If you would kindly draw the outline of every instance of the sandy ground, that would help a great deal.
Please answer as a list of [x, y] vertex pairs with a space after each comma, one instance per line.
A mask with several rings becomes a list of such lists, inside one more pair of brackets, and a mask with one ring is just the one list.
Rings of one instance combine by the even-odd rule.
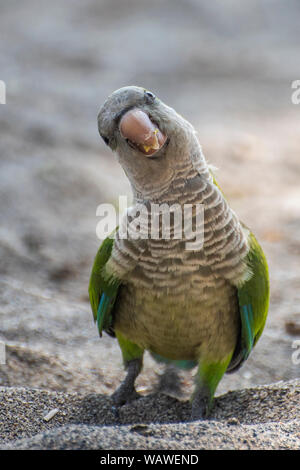
[[[123, 407], [117, 412], [113, 410], [111, 401], [107, 396], [96, 394], [81, 395], [20, 388], [0, 388], [0, 395], [5, 404], [1, 412], [0, 430], [3, 440], [0, 449], [188, 449], [299, 449], [300, 430], [300, 412], [299, 408], [300, 384], [299, 380], [229, 393], [217, 399], [210, 419], [205, 421], [189, 422], [191, 408], [189, 403], [180, 401], [162, 394], [151, 394]], [[50, 410], [56, 410], [55, 416], [47, 421], [47, 417]], [[11, 414], [15, 415], [13, 427], [11, 427]]]
[[[50, 409], [57, 393], [111, 394], [123, 376], [120, 352], [110, 337], [99, 339], [93, 323], [87, 296], [88, 279], [94, 255], [100, 242], [96, 236], [96, 207], [102, 202], [116, 202], [120, 194], [130, 194], [129, 184], [114, 158], [102, 144], [97, 133], [96, 117], [102, 102], [111, 91], [126, 84], [138, 84], [150, 89], [195, 124], [207, 161], [218, 167], [217, 178], [233, 208], [258, 236], [269, 261], [271, 284], [270, 313], [264, 333], [248, 362], [240, 371], [223, 379], [217, 393], [299, 378], [299, 364], [292, 360], [295, 342], [300, 339], [300, 266], [299, 262], [300, 244], [300, 107], [291, 103], [291, 82], [298, 78], [298, 19], [300, 8], [296, 1], [290, 1], [288, 13], [279, 1], [247, 2], [242, 7], [232, 0], [225, 7], [222, 2], [172, 1], [73, 1], [72, 5], [54, 0], [43, 12], [37, 0], [1, 4], [0, 27], [1, 34], [0, 77], [7, 84], [7, 105], [0, 105], [0, 337], [7, 345], [7, 364], [0, 367], [0, 383], [2, 390], [1, 418], [5, 414], [5, 435], [0, 430], [0, 439], [28, 437], [46, 429], [34, 425], [31, 432], [10, 434], [19, 417], [8, 408], [7, 401], [22, 399], [31, 411], [30, 393], [36, 393], [39, 401], [45, 392], [26, 392], [24, 388], [47, 390]], [[142, 395], [152, 394], [162, 369], [147, 356], [143, 373], [138, 380], [138, 388]], [[74, 448], [81, 430], [76, 425], [88, 426], [84, 420], [71, 421], [67, 419], [53, 424], [76, 426], [69, 428]], [[183, 398], [187, 399], [192, 389], [192, 374], [182, 374]], [[51, 447], [51, 426], [49, 437], [30, 441], [26, 445]], [[292, 446], [298, 438], [292, 425], [282, 429]], [[97, 435], [99, 422], [93, 422], [91, 432]], [[215, 446], [222, 446], [221, 430]], [[176, 430], [170, 437], [170, 446], [175, 442]]]

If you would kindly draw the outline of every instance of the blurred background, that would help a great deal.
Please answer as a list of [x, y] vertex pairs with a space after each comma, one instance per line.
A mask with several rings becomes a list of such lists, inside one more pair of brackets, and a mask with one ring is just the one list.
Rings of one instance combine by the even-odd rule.
[[[193, 123], [197, 130], [207, 160], [218, 168], [216, 176], [233, 208], [258, 237], [269, 260], [271, 284], [271, 304], [265, 332], [247, 363], [237, 374], [225, 377], [219, 388], [220, 393], [227, 390], [299, 377], [299, 366], [292, 361], [295, 343], [300, 337], [300, 105], [291, 104], [292, 82], [300, 77], [299, 21], [300, 3], [296, 0], [285, 2], [278, 0], [212, 0], [208, 2], [196, 0], [88, 0], [82, 1], [0, 0], [0, 77], [7, 85], [7, 104], [0, 107], [0, 339], [7, 343], [7, 364], [0, 367], [0, 385], [41, 387], [56, 390], [111, 393], [123, 376], [120, 353], [115, 341], [107, 336], [100, 340], [93, 322], [87, 295], [88, 280], [94, 256], [100, 243], [96, 236], [96, 207], [103, 202], [116, 202], [120, 194], [130, 194], [128, 182], [116, 160], [98, 136], [96, 119], [101, 104], [112, 91], [124, 85], [139, 85], [149, 89]], [[140, 392], [149, 394], [161, 370], [147, 355], [144, 370], [138, 381]], [[190, 373], [181, 376], [187, 394], [193, 381]]]

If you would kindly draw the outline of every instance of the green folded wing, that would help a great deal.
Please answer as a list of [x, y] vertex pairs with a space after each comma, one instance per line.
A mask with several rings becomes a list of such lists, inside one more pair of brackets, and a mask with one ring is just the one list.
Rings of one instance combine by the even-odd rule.
[[109, 334], [114, 336], [113, 327], [113, 310], [117, 296], [120, 284], [120, 280], [107, 276], [105, 273], [105, 266], [111, 255], [114, 242], [113, 238], [108, 237], [104, 240], [99, 249], [95, 258], [90, 278], [89, 287], [89, 296], [95, 322], [97, 322], [98, 329], [101, 337], [103, 329]]
[[251, 278], [244, 283], [241, 287], [237, 288], [237, 294], [239, 306], [241, 322], [241, 328], [240, 335], [237, 346], [227, 372], [232, 372], [241, 366], [241, 365], [248, 357], [252, 349], [255, 345], [261, 334], [264, 328], [267, 316], [269, 303], [269, 279], [267, 262], [263, 251], [256, 239], [254, 235], [250, 232], [249, 239], [250, 249], [247, 258], [247, 263], [253, 274]]
[[[267, 316], [269, 304], [269, 278], [267, 262], [263, 251], [256, 239], [254, 235], [250, 232], [249, 239], [248, 239], [250, 247], [247, 257], [247, 264], [253, 274], [251, 278], [244, 283], [241, 287], [237, 288], [237, 295], [240, 313], [241, 324], [240, 333], [237, 345], [230, 364], [227, 370], [227, 374], [239, 368], [249, 355], [259, 338], [264, 328]], [[212, 170], [209, 170], [213, 178], [213, 183], [222, 191], [216, 180]]]

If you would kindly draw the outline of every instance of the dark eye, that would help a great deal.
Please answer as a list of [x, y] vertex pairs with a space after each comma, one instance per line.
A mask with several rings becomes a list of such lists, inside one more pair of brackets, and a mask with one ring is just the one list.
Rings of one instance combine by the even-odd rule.
[[146, 102], [147, 101], [149, 103], [153, 103], [156, 97], [153, 93], [149, 91], [145, 91]]
[[109, 139], [106, 137], [102, 135], [101, 136], [101, 137], [107, 146], [108, 144], [109, 146]]

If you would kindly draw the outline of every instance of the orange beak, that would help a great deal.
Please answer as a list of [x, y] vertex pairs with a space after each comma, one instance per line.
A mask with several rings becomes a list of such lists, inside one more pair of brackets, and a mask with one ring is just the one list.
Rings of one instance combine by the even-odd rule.
[[167, 138], [160, 130], [150, 119], [148, 115], [143, 111], [137, 108], [135, 108], [128, 111], [121, 119], [119, 126], [120, 131], [122, 136], [127, 139], [140, 151], [144, 154], [150, 156], [160, 150], [166, 141]]

